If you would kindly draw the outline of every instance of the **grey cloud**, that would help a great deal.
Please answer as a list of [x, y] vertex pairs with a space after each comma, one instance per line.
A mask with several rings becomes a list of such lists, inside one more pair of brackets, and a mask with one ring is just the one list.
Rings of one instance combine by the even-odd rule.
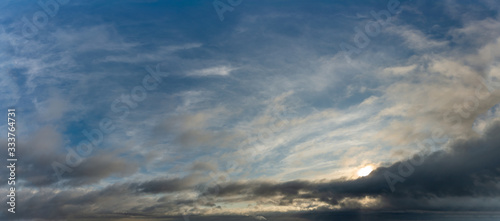
[[156, 193], [175, 192], [185, 190], [192, 189], [194, 184], [195, 184], [196, 178], [192, 176], [188, 176], [188, 177], [181, 178], [161, 179], [153, 180], [146, 182], [142, 183], [137, 186], [137, 190], [141, 192], [148, 193]]
[[[180, 207], [184, 205], [192, 206], [203, 203], [192, 200], [180, 199], [172, 199], [164, 200], [169, 197], [159, 197], [154, 195], [160, 193], [177, 192], [194, 188], [194, 184], [198, 181], [196, 176], [192, 175], [181, 178], [161, 178], [152, 180], [113, 184], [99, 190], [79, 189], [72, 188], [64, 190], [58, 189], [53, 189], [46, 187], [35, 190], [28, 188], [21, 192], [30, 191], [30, 194], [20, 194], [18, 197], [19, 208], [16, 213], [21, 214], [15, 218], [21, 219], [62, 220], [70, 219], [75, 220], [82, 219], [95, 220], [124, 218], [133, 216], [139, 219], [144, 218], [153, 217], [157, 218], [164, 217], [165, 212], [176, 212], [180, 211]], [[204, 204], [214, 206], [214, 204], [205, 202]], [[7, 212], [1, 211], [0, 217]]]
[[102, 179], [112, 176], [124, 177], [132, 174], [136, 172], [139, 166], [138, 164], [132, 161], [114, 156], [111, 154], [98, 154], [100, 155], [91, 156], [86, 159], [71, 172], [63, 175], [67, 177], [62, 182], [63, 184], [73, 186], [79, 186], [83, 185], [96, 183]]
[[[354, 200], [369, 197], [381, 199], [377, 207], [370, 209], [375, 213], [382, 211], [420, 210], [431, 211], [478, 210], [497, 211], [499, 203], [493, 199], [499, 196], [500, 162], [497, 158], [500, 154], [500, 122], [495, 122], [485, 133], [483, 137], [455, 141], [448, 151], [439, 151], [425, 154], [421, 164], [414, 166], [414, 172], [407, 176], [402, 176], [399, 171], [401, 165], [408, 165], [413, 158], [395, 163], [386, 167], [379, 167], [368, 176], [353, 180], [311, 181], [267, 182], [261, 181], [229, 183], [202, 189], [196, 187], [204, 181], [197, 173], [181, 178], [163, 178], [146, 181], [138, 181], [111, 185], [100, 190], [91, 190], [75, 189], [56, 192], [49, 188], [40, 188], [35, 192], [20, 196], [19, 202], [22, 206], [22, 218], [36, 218], [50, 220], [73, 218], [85, 218], [91, 220], [124, 218], [133, 216], [139, 219], [157, 218], [176, 219], [181, 217], [164, 216], [165, 213], [177, 214], [187, 207], [197, 211], [203, 206], [209, 210], [216, 209], [220, 202], [253, 201], [262, 201], [262, 199], [279, 199], [273, 201], [277, 206], [289, 205], [299, 200], [319, 201], [340, 206], [340, 211], [324, 212], [328, 208], [318, 207], [318, 214], [285, 214], [281, 216], [294, 217], [298, 220], [329, 220], [328, 218], [345, 216], [345, 220], [357, 220], [363, 213], [357, 212], [361, 205]], [[388, 172], [404, 177], [405, 181], [396, 184], [394, 192], [389, 188], [384, 175]], [[202, 197], [197, 199], [174, 196], [190, 190], [199, 190]], [[475, 207], [480, 202], [476, 199], [484, 199], [492, 205]], [[387, 216], [378, 214], [379, 220], [391, 220], [394, 214]], [[199, 220], [215, 220], [215, 216], [205, 216]], [[231, 220], [230, 216], [224, 216], [218, 220]], [[263, 214], [270, 220], [276, 220], [267, 214]], [[47, 129], [46, 134], [55, 132]], [[50, 149], [50, 145], [42, 146]]]
[[[352, 180], [335, 180], [327, 182], [292, 181], [283, 183], [267, 182], [232, 183], [227, 185], [213, 187], [204, 192], [205, 195], [214, 195], [222, 197], [241, 195], [254, 199], [276, 196], [282, 197], [280, 203], [290, 202], [296, 199], [318, 199], [333, 205], [341, 205], [342, 200], [351, 198], [380, 197], [382, 209], [417, 209], [432, 210], [437, 209], [427, 202], [438, 199], [449, 200], [456, 197], [465, 199], [469, 197], [495, 197], [500, 195], [499, 185], [500, 177], [500, 162], [497, 158], [500, 154], [500, 122], [497, 122], [485, 133], [484, 137], [457, 141], [452, 144], [449, 151], [440, 151], [414, 156], [407, 160], [397, 162], [387, 167], [379, 167], [368, 176]], [[390, 188], [386, 179], [388, 173], [404, 178], [404, 182], [396, 182], [394, 192]], [[447, 210], [453, 210], [443, 205], [438, 209]], [[423, 157], [421, 163], [411, 163], [419, 161], [419, 157]], [[467, 208], [467, 202], [463, 202], [463, 206]], [[468, 209], [476, 209], [473, 204]]]
[[[159, 214], [163, 211], [178, 212], [185, 206], [201, 206], [216, 207], [219, 201], [231, 201], [233, 196], [242, 196], [241, 200], [255, 200], [278, 197], [277, 205], [288, 205], [299, 199], [317, 200], [346, 209], [358, 208], [360, 206], [343, 200], [348, 199], [361, 199], [367, 196], [380, 198], [379, 210], [400, 210], [413, 209], [451, 211], [457, 208], [473, 210], [480, 208], [484, 210], [499, 210], [495, 203], [489, 207], [474, 207], [474, 203], [470, 203], [471, 197], [481, 198], [496, 197], [500, 195], [498, 184], [500, 180], [500, 162], [497, 158], [500, 154], [500, 122], [495, 122], [485, 133], [483, 137], [454, 141], [449, 150], [423, 154], [424, 158], [422, 165], [414, 166], [414, 172], [395, 186], [395, 191], [391, 192], [384, 175], [388, 172], [401, 176], [399, 171], [401, 166], [411, 164], [411, 159], [398, 162], [386, 167], [380, 167], [368, 176], [354, 180], [339, 180], [315, 182], [298, 180], [286, 182], [236, 182], [200, 190], [205, 200], [177, 199], [167, 196], [148, 197], [158, 194], [177, 193], [188, 190], [196, 190], [196, 186], [203, 180], [194, 175], [180, 178], [163, 178], [146, 181], [112, 185], [98, 191], [82, 192], [73, 190], [56, 193], [42, 190], [22, 197], [23, 208], [30, 208], [22, 213], [24, 218], [44, 218], [48, 220], [71, 217], [85, 217], [94, 219], [127, 217], [132, 215], [136, 217], [165, 217]], [[21, 167], [25, 179], [38, 186], [49, 184], [51, 180], [44, 180], [40, 174], [52, 174], [51, 170], [45, 170], [54, 158], [53, 150], [64, 142], [55, 128], [47, 127], [39, 130], [28, 145], [37, 145], [31, 153], [23, 153], [25, 159], [33, 159], [31, 166]], [[120, 173], [126, 174], [134, 169], [125, 161], [103, 155], [90, 158], [72, 172], [66, 181], [68, 185], [80, 185], [92, 183], [111, 174]], [[329, 220], [325, 217], [336, 217], [339, 213], [325, 213], [324, 217], [308, 216], [306, 220]], [[210, 168], [210, 165], [198, 162], [192, 168]], [[429, 202], [436, 199], [445, 203], [439, 204]], [[49, 136], [54, 139], [37, 140]], [[210, 220], [215, 217], [206, 217], [202, 219]], [[453, 202], [463, 198], [463, 202]], [[124, 207], [128, 213], [122, 213]], [[99, 205], [99, 209], [94, 208]]]
[[210, 162], [195, 162], [191, 167], [190, 169], [194, 171], [216, 171], [217, 169], [217, 167], [214, 163]]
[[[71, 172], [64, 172], [61, 176], [62, 180], [58, 180], [52, 165], [54, 162], [58, 162], [66, 166], [67, 151], [61, 151], [68, 141], [64, 137], [59, 131], [59, 129], [51, 126], [45, 126], [31, 133], [31, 138], [25, 142], [21, 140], [18, 144], [17, 155], [19, 159], [17, 169], [22, 176], [18, 177], [23, 181], [25, 181], [27, 186], [34, 186], [41, 187], [46, 186], [60, 182], [59, 184], [65, 186], [80, 186], [90, 184], [94, 184], [105, 178], [112, 176], [122, 177], [135, 173], [139, 166], [135, 161], [122, 158], [117, 155], [110, 152], [104, 152], [97, 149], [93, 151], [97, 154], [86, 157], [83, 157], [81, 163], [75, 167], [71, 167]], [[6, 171], [4, 167], [1, 171]]]
[[181, 114], [170, 117], [158, 124], [153, 129], [154, 138], [158, 139], [171, 136], [174, 142], [181, 146], [183, 148], [189, 149], [194, 148], [210, 146], [227, 146], [233, 135], [232, 133], [223, 129], [214, 129], [210, 121], [225, 111], [217, 110], [212, 111], [189, 114]]

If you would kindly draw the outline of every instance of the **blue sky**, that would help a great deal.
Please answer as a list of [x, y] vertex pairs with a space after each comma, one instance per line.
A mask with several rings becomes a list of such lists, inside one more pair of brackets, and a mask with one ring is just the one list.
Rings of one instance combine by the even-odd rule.
[[[498, 195], [498, 164], [493, 160], [470, 159], [458, 153], [484, 148], [486, 158], [496, 153], [500, 95], [498, 91], [500, 35], [499, 4], [494, 1], [254, 1], [192, 1], [182, 0], [160, 1], [60, 1], [2, 1], [0, 14], [1, 102], [3, 109], [16, 107], [17, 115], [19, 174], [19, 213], [1, 215], [21, 219], [133, 218], [131, 213], [142, 219], [166, 216], [196, 215], [201, 217], [236, 215], [248, 216], [258, 220], [304, 212], [368, 211], [497, 211], [500, 206]], [[437, 164], [450, 169], [439, 172], [464, 185], [446, 193], [424, 186], [443, 184], [429, 175]], [[408, 176], [397, 169], [399, 165], [410, 162], [415, 153], [427, 159]], [[372, 174], [361, 178], [357, 172], [364, 167], [373, 168]], [[407, 181], [391, 183], [385, 170]], [[384, 182], [379, 189], [365, 186], [380, 179]], [[104, 123], [113, 129], [107, 133], [101, 129]], [[433, 160], [442, 158], [449, 164], [442, 165]], [[463, 173], [451, 173], [460, 167]], [[0, 129], [6, 131], [7, 125], [3, 124]]]

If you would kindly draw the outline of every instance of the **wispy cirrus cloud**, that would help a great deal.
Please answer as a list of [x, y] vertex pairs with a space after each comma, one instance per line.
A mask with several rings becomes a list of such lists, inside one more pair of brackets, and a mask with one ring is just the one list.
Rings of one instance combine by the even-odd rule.
[[[498, 155], [498, 78], [498, 4], [488, 0], [473, 4], [450, 2], [405, 2], [391, 24], [383, 29], [362, 52], [348, 63], [338, 48], [338, 43], [353, 40], [353, 28], [373, 20], [371, 12], [387, 8], [387, 2], [360, 5], [356, 2], [294, 2], [289, 4], [244, 2], [223, 22], [218, 21], [211, 2], [131, 1], [118, 4], [108, 2], [97, 5], [93, 2], [68, 3], [35, 38], [25, 41], [17, 40], [20, 22], [13, 14], [41, 10], [36, 3], [23, 8], [16, 2], [0, 20], [4, 28], [0, 66], [6, 74], [0, 76], [4, 105], [20, 110], [19, 119], [20, 173], [19, 219], [142, 219], [180, 219], [183, 214], [202, 220], [329, 220], [333, 217], [355, 220], [369, 211], [375, 213], [416, 210], [428, 213], [466, 211], [482, 214], [498, 210], [498, 165], [494, 157]], [[99, 127], [100, 119], [112, 118], [115, 131], [104, 136], [101, 144], [76, 167], [59, 179], [54, 176], [52, 162], [64, 162], [69, 153], [85, 136], [82, 131]], [[159, 63], [162, 82], [139, 103], [133, 102], [130, 91], [143, 83], [144, 67]], [[423, 162], [392, 191], [384, 175], [388, 172], [400, 176], [400, 165], [406, 165], [418, 153], [423, 154]], [[431, 153], [416, 141], [437, 138], [439, 144]], [[358, 177], [357, 170], [370, 165], [376, 169], [367, 177]], [[127, 117], [119, 118], [119, 110], [129, 109]], [[118, 99], [126, 100], [119, 107], [111, 105]]]

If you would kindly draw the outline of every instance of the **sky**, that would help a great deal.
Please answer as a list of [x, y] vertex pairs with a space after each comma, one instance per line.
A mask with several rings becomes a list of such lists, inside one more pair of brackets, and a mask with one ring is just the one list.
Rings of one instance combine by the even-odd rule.
[[[500, 70], [500, 3], [492, 0], [467, 1], [377, 0], [328, 1], [284, 0], [257, 1], [245, 0], [112, 0], [108, 1], [46, 0], [5, 0], [0, 2], [0, 104], [2, 113], [16, 109], [16, 184], [8, 185], [9, 168], [2, 167], [1, 200], [9, 203], [9, 188], [15, 187], [15, 213], [8, 211], [9, 204], [3, 203], [0, 220], [173, 220], [194, 221], [267, 220], [308, 221], [331, 220], [482, 220], [499, 220], [500, 200]], [[0, 131], [7, 133], [10, 126], [6, 115], [0, 126]], [[9, 152], [5, 149], [0, 155], [6, 166]], [[7, 149], [7, 136], [1, 136], [0, 141]]]

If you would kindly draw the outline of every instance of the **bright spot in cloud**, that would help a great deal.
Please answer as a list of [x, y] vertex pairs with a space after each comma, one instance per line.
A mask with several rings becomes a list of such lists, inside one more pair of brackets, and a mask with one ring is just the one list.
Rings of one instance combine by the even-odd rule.
[[217, 66], [215, 67], [207, 68], [199, 70], [197, 70], [193, 72], [188, 74], [190, 76], [228, 76], [231, 72], [232, 71], [238, 69], [236, 68], [235, 68], [227, 66]]
[[364, 167], [360, 169], [359, 169], [357, 173], [359, 177], [363, 177], [368, 175], [373, 171], [373, 167], [371, 166], [367, 166], [365, 167]]

